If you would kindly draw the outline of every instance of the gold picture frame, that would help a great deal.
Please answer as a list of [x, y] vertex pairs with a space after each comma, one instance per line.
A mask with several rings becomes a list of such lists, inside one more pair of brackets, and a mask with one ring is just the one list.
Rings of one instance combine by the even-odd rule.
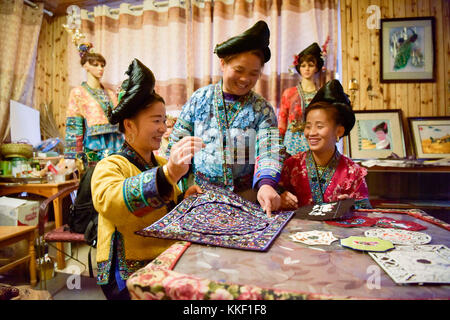
[[382, 159], [387, 157], [394, 153], [401, 158], [407, 157], [402, 121], [402, 112], [399, 108], [393, 110], [379, 110], [355, 111], [355, 124], [348, 137], [347, 141], [349, 157], [353, 159]]
[[431, 159], [446, 158], [450, 157], [450, 117], [408, 117], [408, 122], [414, 147], [416, 158], [421, 159]]

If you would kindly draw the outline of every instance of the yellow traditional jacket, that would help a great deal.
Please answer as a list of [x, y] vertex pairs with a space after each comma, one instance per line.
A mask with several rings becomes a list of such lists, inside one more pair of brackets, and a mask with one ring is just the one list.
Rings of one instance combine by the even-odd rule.
[[[98, 213], [98, 235], [97, 246], [98, 284], [108, 284], [114, 245], [116, 241], [116, 250], [121, 277], [124, 281], [134, 272], [143, 267], [174, 243], [174, 241], [141, 236], [134, 233], [150, 225], [168, 213], [179, 200], [181, 193], [176, 184], [172, 184], [161, 167], [168, 161], [163, 158], [152, 156], [152, 163], [148, 165], [143, 158], [125, 142], [121, 152], [103, 159], [97, 164], [92, 176], [91, 185], [93, 204]], [[161, 186], [165, 186], [164, 194], [162, 194]]]

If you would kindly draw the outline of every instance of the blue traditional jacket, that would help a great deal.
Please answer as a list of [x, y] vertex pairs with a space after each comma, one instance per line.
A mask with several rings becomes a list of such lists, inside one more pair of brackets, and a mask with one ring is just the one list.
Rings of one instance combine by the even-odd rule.
[[206, 86], [197, 90], [183, 107], [171, 134], [166, 156], [168, 156], [173, 145], [185, 136], [194, 136], [201, 137], [206, 147], [195, 154], [192, 166], [196, 181], [200, 180], [219, 185], [231, 190], [242, 190], [254, 187], [263, 177], [279, 182], [283, 160], [281, 154], [281, 141], [277, 125], [277, 119], [273, 108], [263, 97], [252, 91], [234, 101], [225, 101], [222, 89], [222, 80], [217, 83]]

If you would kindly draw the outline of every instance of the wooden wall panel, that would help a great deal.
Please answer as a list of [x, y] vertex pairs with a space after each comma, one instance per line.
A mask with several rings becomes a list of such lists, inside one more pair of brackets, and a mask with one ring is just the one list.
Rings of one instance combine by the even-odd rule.
[[443, 1], [443, 14], [442, 21], [444, 21], [443, 30], [444, 30], [443, 34], [444, 34], [443, 40], [444, 40], [443, 50], [444, 57], [443, 61], [444, 65], [443, 64], [444, 76], [444, 89], [446, 97], [444, 106], [445, 108], [445, 113], [443, 114], [449, 115], [450, 113], [450, 53], [450, 1]]
[[[405, 117], [409, 116], [408, 99], [409, 92], [408, 91], [408, 84], [404, 83], [396, 83], [394, 84], [389, 84], [396, 87], [396, 98], [394, 103], [393, 101], [393, 109], [403, 109], [403, 116]], [[393, 18], [400, 18], [406, 16], [406, 1], [410, 0], [394, 0], [393, 5], [394, 3], [394, 14]]]
[[[355, 97], [354, 106], [355, 110], [386, 109], [402, 109], [404, 117], [423, 116], [450, 116], [450, 31], [449, 0], [341, 0], [341, 23], [343, 70], [342, 81], [344, 88], [348, 93], [348, 86], [350, 78], [356, 78], [361, 85]], [[381, 18], [394, 18], [428, 16], [434, 16], [436, 20], [436, 79], [435, 83], [380, 83], [380, 69], [379, 42], [380, 30], [367, 28], [366, 22], [370, 15], [366, 9], [371, 5], [379, 6], [381, 13]], [[377, 96], [370, 100], [367, 90], [370, 78], [373, 92]]]
[[[429, 84], [422, 83], [420, 86], [420, 116], [432, 116], [437, 113], [437, 108], [435, 108], [436, 104], [434, 103], [433, 92], [436, 88], [436, 83]], [[418, 12], [418, 16], [431, 16], [430, 5], [429, 0], [419, 0], [417, 6]]]
[[62, 26], [67, 21], [65, 16], [52, 17], [44, 16], [38, 44], [36, 65], [35, 69], [34, 100], [34, 105], [38, 108], [43, 102], [48, 104], [52, 101], [55, 119], [62, 137], [64, 137], [65, 129], [65, 114], [69, 95], [67, 57], [67, 47], [69, 39], [67, 33]]

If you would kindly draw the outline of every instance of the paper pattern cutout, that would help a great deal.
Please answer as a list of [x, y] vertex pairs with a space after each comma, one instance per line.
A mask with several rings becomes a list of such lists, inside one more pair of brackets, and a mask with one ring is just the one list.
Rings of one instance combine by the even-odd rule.
[[380, 228], [391, 228], [402, 229], [412, 231], [417, 231], [426, 229], [426, 227], [417, 223], [410, 221], [397, 220], [392, 218], [385, 217], [383, 218], [373, 218], [377, 220], [374, 226]]
[[378, 228], [376, 229], [365, 230], [364, 235], [367, 237], [375, 237], [392, 242], [393, 244], [406, 245], [420, 245], [429, 243], [432, 237], [427, 234], [419, 232], [397, 229], [390, 229]]
[[302, 206], [295, 211], [295, 218], [323, 221], [323, 220], [327, 220], [342, 219], [351, 215], [352, 213], [351, 209], [354, 204], [354, 199], [348, 199], [335, 202], [318, 204]]
[[349, 219], [336, 221], [324, 221], [328, 224], [341, 227], [365, 227], [374, 225], [376, 223], [376, 219], [363, 216], [356, 216]]
[[351, 236], [340, 240], [341, 245], [355, 250], [368, 251], [383, 252], [394, 248], [394, 245], [389, 241], [378, 238], [370, 237], [361, 237]]
[[450, 250], [444, 245], [418, 245], [414, 246], [399, 246], [394, 250], [384, 253], [368, 253], [392, 279], [396, 284], [427, 283], [450, 283]]
[[334, 237], [332, 233], [332, 232], [313, 230], [315, 231], [302, 232], [298, 232], [289, 236], [294, 241], [303, 243], [309, 245], [329, 245], [333, 242], [339, 239], [335, 237]]
[[202, 187], [204, 193], [195, 195], [185, 199], [170, 212], [150, 226], [136, 232], [138, 235], [162, 238], [182, 240], [203, 244], [225, 247], [259, 251], [266, 251], [282, 229], [293, 215], [294, 211], [274, 212], [272, 218], [268, 218], [265, 212], [261, 210], [260, 206], [244, 199], [229, 190], [205, 183]]

